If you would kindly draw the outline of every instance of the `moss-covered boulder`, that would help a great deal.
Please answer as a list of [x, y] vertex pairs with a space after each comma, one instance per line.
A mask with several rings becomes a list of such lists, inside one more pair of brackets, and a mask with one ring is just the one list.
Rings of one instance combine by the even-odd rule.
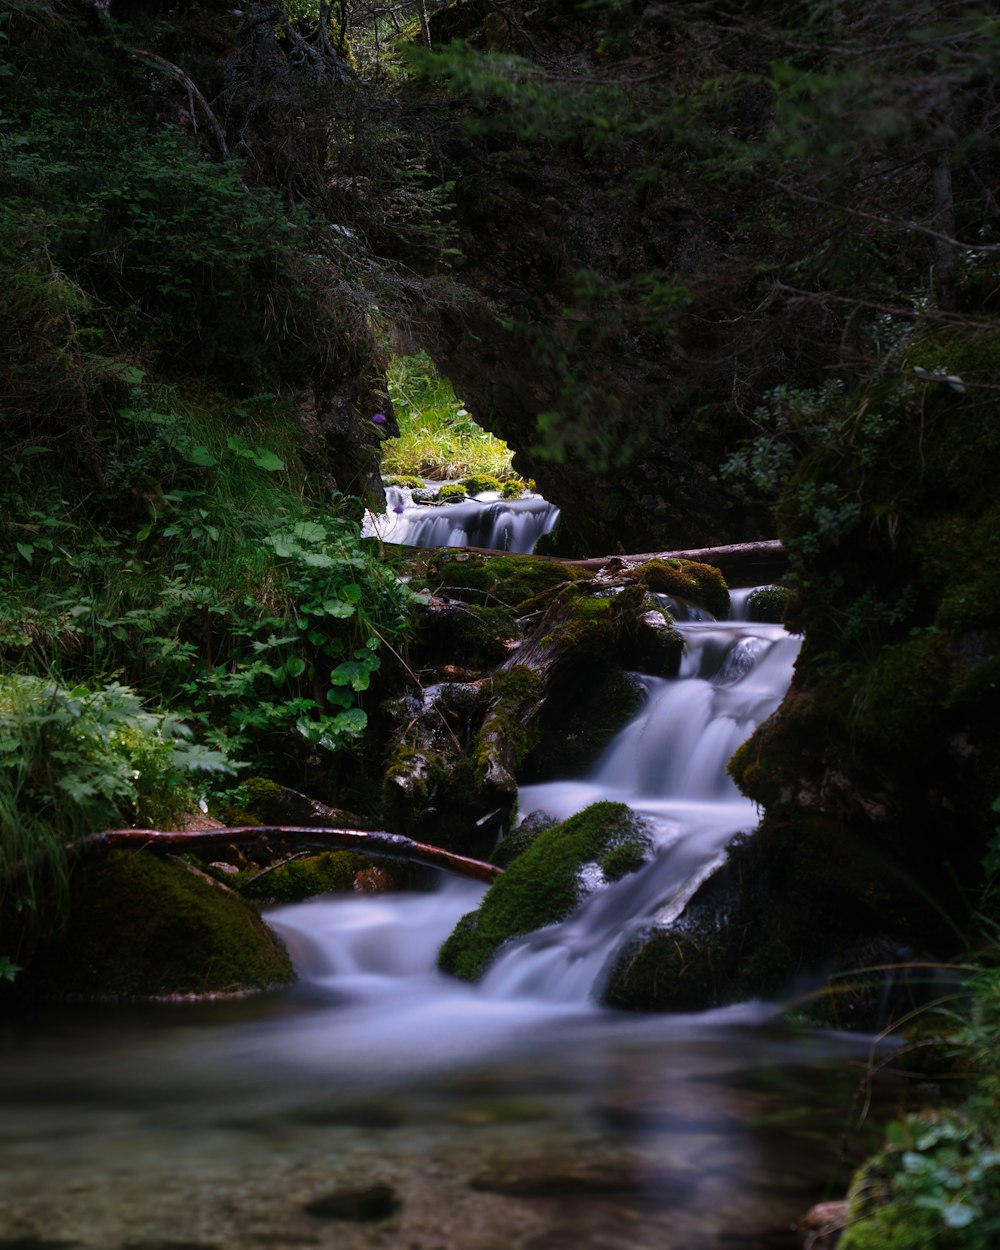
[[567, 917], [587, 893], [580, 874], [585, 865], [598, 862], [617, 846], [642, 847], [647, 839], [640, 821], [625, 804], [606, 802], [596, 803], [571, 818], [541, 831], [520, 855], [513, 859], [485, 896], [479, 909], [464, 917], [440, 950], [439, 965], [443, 971], [469, 981], [479, 980], [500, 948], [509, 940]]
[[461, 480], [459, 484], [470, 497], [489, 492], [501, 492], [501, 484], [495, 476], [488, 474], [482, 473], [472, 475]]
[[713, 566], [698, 562], [680, 559], [665, 560], [656, 558], [630, 569], [627, 574], [628, 578], [643, 583], [650, 591], [684, 600], [702, 608], [718, 619], [726, 618], [729, 611], [729, 591], [721, 572]]
[[245, 992], [292, 982], [295, 976], [289, 957], [277, 936], [263, 922], [254, 908], [235, 894], [192, 873], [183, 865], [145, 853], [115, 852], [98, 861], [75, 867], [71, 877], [69, 915], [64, 929], [39, 947], [16, 982], [17, 993], [33, 997], [58, 998], [124, 999]]
[[784, 621], [785, 613], [793, 593], [786, 587], [775, 585], [757, 587], [748, 597], [746, 607], [747, 619], [754, 622], [780, 624]]
[[445, 483], [437, 490], [436, 497], [436, 502], [443, 504], [461, 502], [467, 498], [467, 493], [465, 487], [458, 483]]

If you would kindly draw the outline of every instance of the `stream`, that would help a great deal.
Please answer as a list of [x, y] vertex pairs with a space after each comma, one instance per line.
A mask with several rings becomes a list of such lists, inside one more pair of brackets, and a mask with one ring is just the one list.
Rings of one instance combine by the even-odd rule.
[[[609, 886], [594, 875], [586, 902], [571, 918], [509, 947], [477, 988], [443, 977], [434, 969], [437, 949], [461, 915], [477, 906], [485, 886], [441, 876], [427, 893], [327, 896], [266, 914], [289, 948], [301, 976], [295, 987], [231, 1002], [36, 1006], [0, 1023], [0, 1250], [248, 1250], [252, 1247], [420, 1250], [714, 1250], [788, 1250], [802, 1244], [793, 1222], [819, 1199], [839, 1197], [876, 1131], [859, 1122], [858, 1092], [873, 1054], [870, 1038], [793, 1028], [771, 1003], [750, 1003], [702, 1014], [633, 1016], [596, 1007], [592, 993], [617, 945], [636, 925], [669, 921], [716, 862], [735, 831], [754, 828], [758, 815], [724, 773], [731, 752], [778, 703], [790, 678], [798, 642], [779, 627], [691, 614], [678, 625], [687, 640], [684, 667], [676, 680], [643, 677], [644, 705], [587, 776], [523, 788], [519, 808], [565, 817], [600, 797], [626, 801], [648, 821], [656, 851], [643, 869]], [[748, 592], [735, 592], [733, 615], [739, 619]]]

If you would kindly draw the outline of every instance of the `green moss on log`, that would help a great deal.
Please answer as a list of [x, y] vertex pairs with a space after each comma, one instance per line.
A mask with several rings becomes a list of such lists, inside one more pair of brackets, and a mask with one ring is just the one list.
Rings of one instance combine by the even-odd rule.
[[616, 845], [641, 842], [641, 827], [634, 813], [622, 803], [598, 802], [571, 818], [542, 831], [491, 887], [478, 910], [464, 917], [440, 950], [439, 965], [443, 971], [469, 981], [479, 980], [502, 945], [513, 938], [565, 918], [581, 901], [580, 871], [587, 862], [597, 861]]
[[70, 915], [65, 930], [39, 950], [17, 982], [17, 990], [32, 996], [124, 999], [245, 992], [294, 981], [294, 972], [285, 948], [249, 904], [231, 892], [212, 885], [180, 865], [143, 852], [115, 852], [100, 861], [76, 867], [71, 878]]

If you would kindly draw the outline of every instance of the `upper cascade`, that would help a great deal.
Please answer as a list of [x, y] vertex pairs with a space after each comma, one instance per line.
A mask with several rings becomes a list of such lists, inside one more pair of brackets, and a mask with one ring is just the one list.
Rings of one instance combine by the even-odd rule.
[[[541, 537], [553, 530], [560, 510], [537, 494], [527, 493], [516, 499], [503, 499], [496, 491], [487, 491], [466, 500], [445, 503], [415, 502], [413, 489], [407, 486], [386, 485], [387, 508], [382, 515], [367, 513], [362, 532], [365, 537], [378, 536], [382, 541], [417, 547], [468, 546], [530, 554]], [[428, 483], [428, 490], [436, 490], [447, 483]]]

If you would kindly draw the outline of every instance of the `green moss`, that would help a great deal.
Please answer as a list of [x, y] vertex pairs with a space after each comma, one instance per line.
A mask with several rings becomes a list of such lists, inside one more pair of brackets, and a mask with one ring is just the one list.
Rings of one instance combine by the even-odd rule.
[[553, 561], [528, 556], [514, 555], [491, 557], [472, 555], [453, 556], [441, 554], [428, 561], [426, 573], [427, 584], [444, 594], [474, 602], [497, 602], [512, 608], [558, 586], [587, 577], [582, 570]]
[[467, 497], [467, 493], [463, 485], [456, 483], [445, 483], [438, 490], [436, 494], [436, 502], [441, 503], [445, 503], [458, 502], [462, 501]]
[[838, 1243], [838, 1250], [914, 1250], [919, 1247], [936, 1247], [942, 1250], [948, 1245], [957, 1249], [964, 1244], [954, 1236], [946, 1241], [941, 1239], [941, 1224], [930, 1212], [898, 1203], [891, 1203], [867, 1215], [861, 1216], [849, 1215], [848, 1224]]
[[280, 813], [284, 803], [284, 787], [266, 777], [252, 776], [241, 783], [242, 806], [254, 819], [266, 824], [281, 824]]
[[727, 618], [729, 610], [729, 591], [721, 573], [717, 568], [703, 563], [677, 559], [667, 560], [653, 559], [629, 571], [628, 576], [644, 583], [651, 591], [683, 599], [704, 609], [718, 619]]
[[924, 631], [896, 644], [883, 647], [867, 669], [853, 702], [851, 724], [854, 733], [884, 752], [888, 745], [893, 754], [907, 754], [918, 749], [940, 718], [942, 705], [948, 686], [950, 668], [946, 636], [936, 631]]
[[402, 474], [386, 476], [383, 480], [385, 485], [389, 486], [406, 487], [412, 489], [426, 489], [426, 483], [419, 477], [411, 475]]
[[543, 686], [540, 677], [526, 666], [518, 665], [496, 674], [489, 680], [490, 706], [472, 752], [477, 781], [481, 783], [500, 742], [507, 745], [511, 767], [516, 769], [539, 740], [540, 727], [535, 719], [526, 719], [526, 711], [543, 696]]
[[935, 623], [938, 627], [957, 630], [1000, 621], [1000, 563], [996, 558], [996, 536], [1000, 531], [1000, 502], [993, 502], [978, 517], [953, 513], [921, 516], [914, 521], [915, 552], [920, 562], [920, 580], [937, 604]]
[[488, 492], [501, 492], [501, 485], [497, 478], [489, 474], [476, 474], [462, 479], [459, 484], [470, 497]]
[[332, 891], [352, 890], [357, 873], [370, 866], [370, 861], [350, 851], [336, 851], [291, 860], [279, 867], [261, 874], [251, 873], [245, 884], [239, 885], [242, 896], [256, 900], [278, 903], [296, 902]]
[[499, 867], [506, 868], [529, 848], [543, 831], [556, 823], [554, 819], [541, 812], [534, 812], [518, 825], [505, 834], [499, 842], [489, 860]]
[[508, 940], [564, 918], [577, 906], [581, 897], [578, 875], [584, 864], [598, 859], [616, 845], [636, 842], [639, 828], [636, 816], [623, 803], [599, 802], [561, 823], [544, 830], [489, 889], [478, 911], [464, 918], [440, 950], [439, 965], [443, 971], [473, 982], [481, 977], [500, 947]]
[[774, 585], [757, 588], [747, 599], [747, 619], [754, 622], [782, 624], [786, 609], [791, 598], [791, 591], [785, 587]]
[[512, 479], [504, 482], [501, 488], [501, 496], [505, 499], [516, 499], [522, 497], [528, 489], [525, 483], [519, 479]]
[[613, 847], [600, 858], [599, 864], [605, 878], [609, 881], [616, 881], [640, 869], [647, 862], [648, 844], [640, 841], [632, 841]]
[[19, 980], [18, 989], [31, 995], [129, 998], [245, 991], [294, 981], [294, 973], [285, 949], [248, 903], [229, 891], [214, 887], [181, 866], [146, 853], [115, 852], [98, 862], [77, 867], [72, 876], [69, 920], [65, 931], [39, 951]]

